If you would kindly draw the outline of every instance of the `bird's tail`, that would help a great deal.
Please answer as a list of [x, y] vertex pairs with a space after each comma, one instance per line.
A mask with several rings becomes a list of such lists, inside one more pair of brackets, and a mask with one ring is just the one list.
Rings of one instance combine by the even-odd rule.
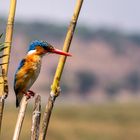
[[19, 107], [20, 105], [21, 99], [22, 101], [23, 93], [18, 93], [16, 97], [16, 107]]

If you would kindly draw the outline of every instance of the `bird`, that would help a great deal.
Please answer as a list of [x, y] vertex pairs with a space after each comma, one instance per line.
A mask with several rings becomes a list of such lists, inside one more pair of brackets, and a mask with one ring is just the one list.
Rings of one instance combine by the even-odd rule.
[[16, 97], [16, 107], [19, 107], [20, 105], [21, 100], [24, 95], [28, 98], [26, 99], [32, 98], [30, 97], [35, 95], [35, 93], [29, 89], [31, 88], [31, 87], [37, 79], [37, 76], [38, 78], [40, 72], [41, 66], [42, 57], [46, 54], [49, 53], [53, 53], [66, 56], [72, 56], [70, 53], [62, 51], [58, 49], [57, 49], [50, 44], [46, 41], [35, 40], [30, 43], [29, 48], [25, 57], [21, 60], [17, 69], [14, 76], [14, 89]]

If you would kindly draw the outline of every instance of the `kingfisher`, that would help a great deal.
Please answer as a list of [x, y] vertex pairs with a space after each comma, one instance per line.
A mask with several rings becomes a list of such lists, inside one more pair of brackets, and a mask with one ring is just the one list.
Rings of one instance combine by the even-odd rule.
[[24, 94], [28, 100], [30, 97], [35, 95], [36, 94], [32, 91], [30, 89], [33, 84], [36, 80], [40, 72], [42, 58], [45, 54], [49, 53], [53, 53], [66, 56], [71, 56], [71, 54], [57, 49], [50, 44], [46, 41], [34, 40], [36, 41], [31, 42], [28, 49], [27, 54], [20, 62], [15, 74], [14, 81], [14, 89], [16, 97], [16, 107], [19, 107], [21, 100]]

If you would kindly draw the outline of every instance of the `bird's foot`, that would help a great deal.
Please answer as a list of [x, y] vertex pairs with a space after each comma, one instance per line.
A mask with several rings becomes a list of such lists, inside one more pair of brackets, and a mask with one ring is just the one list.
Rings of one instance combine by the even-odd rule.
[[30, 90], [28, 90], [28, 93], [32, 96], [34, 97], [35, 96], [35, 92], [34, 92]]
[[23, 94], [25, 95], [27, 99], [31, 99], [30, 98], [35, 96], [35, 93], [33, 91], [29, 90], [27, 90], [29, 91]]

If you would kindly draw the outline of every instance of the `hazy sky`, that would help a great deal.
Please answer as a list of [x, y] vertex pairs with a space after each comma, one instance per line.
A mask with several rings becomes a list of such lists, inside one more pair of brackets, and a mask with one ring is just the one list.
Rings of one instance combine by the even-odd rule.
[[[127, 30], [134, 31], [132, 30], [140, 31], [140, 0], [84, 0], [83, 6], [80, 15], [79, 20], [79, 24], [83, 23], [89, 25], [94, 28], [94, 27], [99, 26], [106, 26], [110, 27], [111, 26]], [[17, 0], [16, 20], [20, 20], [29, 21], [33, 19], [34, 20], [42, 20], [46, 22], [52, 20], [52, 21], [61, 23], [62, 22], [68, 22], [71, 18], [76, 0]], [[0, 16], [2, 15], [6, 16], [8, 15], [8, 11], [9, 5], [10, 0], [0, 0]]]

